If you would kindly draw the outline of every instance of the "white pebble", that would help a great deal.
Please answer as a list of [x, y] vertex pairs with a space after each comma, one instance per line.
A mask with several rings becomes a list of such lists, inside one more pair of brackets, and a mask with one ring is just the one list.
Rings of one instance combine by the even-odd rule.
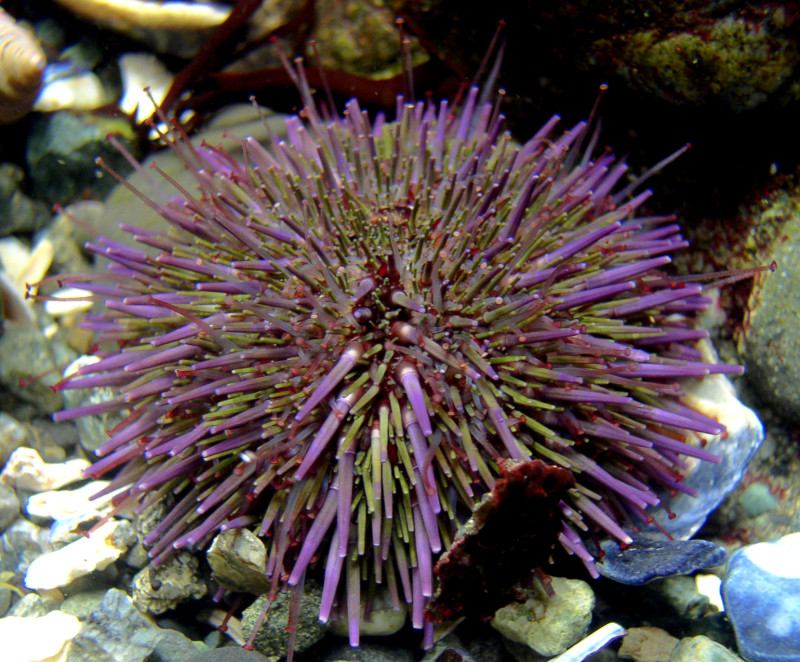
[[57, 79], [45, 84], [38, 96], [34, 105], [34, 110], [41, 112], [52, 112], [62, 110], [93, 110], [101, 107], [109, 103], [108, 96], [99, 77], [91, 72], [84, 72], [71, 76]]
[[172, 84], [174, 77], [156, 57], [149, 53], [127, 53], [119, 58], [119, 66], [123, 89], [123, 94], [119, 104], [120, 109], [127, 114], [135, 114], [136, 123], [141, 123], [153, 115], [157, 107], [152, 103], [161, 104], [169, 90]]
[[24, 582], [27, 588], [34, 590], [52, 589], [65, 586], [74, 580], [98, 570], [103, 570], [125, 553], [129, 547], [119, 542], [114, 534], [122, 522], [117, 520], [111, 520], [89, 535], [69, 544], [57, 550], [38, 557], [30, 564]]
[[70, 300], [82, 297], [91, 296], [92, 292], [76, 288], [64, 288], [54, 292], [51, 296], [55, 298], [45, 302], [44, 307], [46, 312], [53, 317], [65, 316], [89, 310], [93, 305], [92, 300]]
[[84, 478], [82, 472], [91, 465], [86, 459], [75, 459], [60, 463], [46, 463], [35, 449], [24, 447], [19, 447], [11, 454], [0, 476], [0, 481], [15, 488], [37, 493], [56, 489], [78, 481]]
[[69, 644], [81, 629], [81, 622], [74, 616], [57, 610], [40, 617], [12, 617], [0, 618], [0, 638], [3, 662], [62, 662], [66, 660]]

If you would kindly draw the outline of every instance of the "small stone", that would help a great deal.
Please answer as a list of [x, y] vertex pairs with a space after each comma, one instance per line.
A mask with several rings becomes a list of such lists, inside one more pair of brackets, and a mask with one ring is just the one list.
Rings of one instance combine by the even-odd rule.
[[724, 646], [702, 635], [694, 637], [681, 639], [675, 647], [670, 655], [669, 662], [742, 662], [742, 659], [730, 651]]
[[183, 662], [264, 662], [276, 660], [278, 658], [268, 658], [261, 654], [255, 651], [248, 651], [239, 646], [225, 646], [225, 647], [198, 652], [195, 653]]
[[752, 662], [800, 662], [800, 546], [800, 533], [793, 533], [775, 541], [748, 545], [734, 554], [729, 563], [723, 583], [723, 598], [728, 616], [733, 626], [739, 651], [743, 657]]
[[646, 583], [656, 578], [677, 575], [686, 575], [701, 569], [718, 566], [724, 561], [725, 551], [723, 547], [707, 541], [699, 540], [663, 540], [651, 541], [643, 539], [636, 540], [623, 551], [615, 541], [609, 539], [602, 542], [600, 546], [604, 553], [603, 557], [596, 565], [598, 571], [603, 576], [623, 584], [638, 585]]
[[123, 176], [130, 171], [130, 166], [123, 157], [105, 138], [110, 134], [115, 135], [129, 150], [136, 151], [134, 134], [130, 124], [123, 119], [106, 117], [86, 112], [58, 111], [35, 119], [32, 123], [27, 143], [26, 158], [34, 189], [37, 196], [50, 202], [63, 204], [74, 200], [88, 191], [100, 198], [117, 183], [112, 177], [104, 176], [103, 171], [95, 166], [95, 160], [100, 156], [117, 172]]
[[30, 521], [20, 518], [5, 531], [0, 539], [0, 571], [11, 571], [18, 576], [24, 575], [32, 561], [43, 554], [52, 550], [47, 530], [37, 526]]
[[763, 483], [757, 482], [748, 486], [744, 491], [739, 499], [740, 503], [748, 517], [754, 518], [762, 514], [773, 510], [779, 506], [778, 500], [771, 494], [768, 486]]
[[[117, 589], [110, 589], [105, 595], [99, 607], [93, 611], [89, 619], [75, 638], [70, 646], [66, 662], [141, 662], [147, 660], [165, 638], [175, 644], [175, 636], [173, 632], [158, 627], [136, 609], [131, 599], [123, 592]], [[183, 642], [181, 647], [188, 659], [193, 653], [188, 646], [195, 646], [188, 639]], [[184, 657], [176, 657], [175, 662], [183, 662]]]
[[207, 553], [207, 559], [212, 569], [212, 577], [225, 587], [238, 591], [260, 595], [269, 591], [270, 585], [266, 578], [266, 550], [262, 541], [250, 531], [246, 529], [235, 529], [222, 532], [215, 537]]
[[[372, 602], [369, 620], [364, 620], [362, 611], [359, 620], [359, 632], [364, 636], [389, 636], [399, 631], [406, 624], [408, 610], [405, 604], [401, 602], [397, 610], [393, 604], [387, 591], [378, 591]], [[348, 636], [349, 622], [344, 618], [331, 621], [328, 626], [329, 631], [338, 636]]]
[[0, 477], [0, 481], [15, 488], [37, 493], [60, 488], [83, 479], [83, 471], [91, 465], [86, 459], [75, 459], [60, 463], [46, 463], [35, 449], [22, 447], [15, 450], [9, 459]]
[[63, 398], [61, 394], [50, 389], [58, 380], [58, 373], [53, 371], [56, 366], [54, 355], [54, 344], [37, 329], [17, 325], [6, 327], [0, 339], [0, 382], [9, 391], [22, 400], [33, 405], [40, 414], [49, 415], [63, 408]]
[[0, 533], [6, 530], [17, 518], [20, 514], [20, 503], [14, 490], [7, 485], [0, 483]]
[[96, 499], [91, 498], [108, 486], [110, 481], [94, 481], [74, 490], [54, 490], [38, 493], [29, 498], [26, 507], [27, 514], [34, 521], [46, 523], [52, 520], [64, 520], [72, 518], [77, 515], [100, 517], [110, 512], [112, 493]]
[[679, 641], [660, 628], [650, 627], [630, 628], [627, 634], [622, 640], [622, 644], [618, 653], [620, 659], [631, 659], [637, 662], [668, 662], [672, 652]]
[[75, 617], [56, 610], [40, 617], [26, 618], [11, 616], [0, 619], [0, 642], [2, 642], [3, 662], [58, 662], [63, 659], [63, 652], [69, 643], [77, 634], [81, 626], [80, 621]]
[[111, 520], [89, 535], [59, 549], [36, 558], [29, 566], [25, 578], [25, 585], [32, 590], [50, 589], [65, 586], [77, 578], [105, 568], [118, 559], [129, 547], [130, 534], [132, 529], [129, 523], [119, 520]]
[[70, 614], [82, 621], [87, 621], [90, 617], [92, 612], [98, 608], [102, 602], [106, 592], [105, 590], [96, 590], [77, 594], [67, 597], [58, 608], [62, 611]]
[[339, 646], [332, 649], [325, 655], [321, 662], [415, 662], [416, 657], [412, 651], [395, 646], [388, 646], [364, 641], [357, 649], [346, 645]]
[[1, 163], [0, 168], [0, 230], [0, 236], [15, 234], [32, 234], [45, 226], [50, 218], [50, 211], [47, 205], [39, 201], [34, 201], [24, 193], [24, 171], [19, 165], [11, 163]]
[[[286, 654], [290, 635], [287, 631], [290, 602], [290, 593], [279, 593], [270, 608], [269, 615], [255, 637], [254, 648], [266, 656]], [[305, 581], [296, 631], [295, 653], [301, 653], [322, 639], [326, 632], [326, 626], [319, 621], [319, 613], [322, 591], [320, 586], [311, 580]], [[246, 638], [250, 636], [267, 600], [267, 596], [263, 595], [256, 600], [242, 613], [242, 624]]]
[[686, 576], [675, 576], [660, 580], [656, 580], [652, 586], [674, 611], [676, 615], [683, 618], [696, 619], [702, 618], [708, 610], [710, 605], [709, 598], [699, 592], [695, 578]]
[[580, 580], [576, 580], [553, 577], [551, 585], [555, 595], [550, 598], [541, 590], [527, 592], [529, 596], [525, 603], [512, 603], [498, 610], [490, 623], [504, 636], [515, 642], [526, 644], [538, 654], [547, 657], [559, 655], [585, 636], [588, 627], [591, 620], [595, 601], [593, 592], [587, 583]]
[[147, 566], [135, 575], [132, 584], [134, 606], [144, 613], [161, 614], [176, 607], [179, 603], [192, 599], [199, 599], [206, 594], [207, 588], [198, 575], [198, 559], [186, 552], [180, 552], [157, 567]]
[[55, 610], [59, 606], [57, 602], [49, 598], [44, 597], [36, 593], [28, 593], [18, 602], [12, 607], [8, 614], [10, 616], [25, 618], [39, 618]]

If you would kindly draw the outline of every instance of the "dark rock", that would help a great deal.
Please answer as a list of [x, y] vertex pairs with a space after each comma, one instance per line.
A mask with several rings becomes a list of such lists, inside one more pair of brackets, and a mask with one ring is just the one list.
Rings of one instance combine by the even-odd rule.
[[42, 202], [32, 200], [22, 190], [24, 171], [18, 165], [10, 163], [1, 163], [0, 168], [0, 236], [15, 234], [32, 234], [46, 225], [50, 218], [49, 206]]
[[51, 550], [48, 530], [37, 526], [27, 520], [20, 518], [5, 531], [0, 539], [0, 571], [11, 571], [19, 576], [23, 576], [34, 559]]
[[133, 149], [133, 130], [125, 120], [102, 117], [97, 114], [61, 111], [42, 116], [33, 123], [27, 146], [26, 158], [37, 195], [54, 203], [65, 203], [80, 197], [88, 191], [99, 197], [107, 193], [117, 182], [94, 163], [99, 155], [117, 172], [123, 175], [130, 171], [130, 167], [122, 156], [105, 137], [110, 134], [116, 135], [129, 149]]
[[607, 540], [600, 544], [605, 555], [596, 565], [600, 574], [619, 583], [637, 585], [646, 583], [655, 578], [689, 574], [697, 570], [721, 565], [725, 557], [725, 550], [720, 546], [710, 542], [699, 540], [652, 541], [642, 540], [635, 541], [623, 551], [615, 541]]
[[15, 492], [10, 486], [0, 483], [0, 534], [4, 531], [17, 519], [20, 514], [20, 503]]
[[0, 338], [0, 383], [16, 396], [34, 405], [39, 413], [50, 415], [63, 407], [63, 399], [60, 393], [55, 392], [49, 388], [59, 380], [58, 372], [54, 370], [55, 364], [52, 345], [40, 331], [28, 328], [9, 326]]
[[[111, 588], [105, 595], [101, 604], [92, 614], [70, 646], [66, 662], [144, 662], [150, 660], [180, 662], [194, 654], [196, 647], [188, 638], [175, 631], [162, 629], [154, 625], [141, 613], [137, 610], [132, 601], [124, 592]], [[162, 642], [164, 642], [161, 655], [175, 655], [175, 657], [151, 657]]]
[[740, 550], [731, 558], [723, 584], [723, 598], [728, 616], [733, 626], [739, 651], [749, 662], [800, 662], [800, 578], [800, 570], [797, 563], [800, 558], [800, 533], [793, 533], [773, 542], [750, 545]]
[[[268, 656], [286, 654], [290, 635], [287, 631], [290, 603], [290, 593], [279, 593], [271, 608], [254, 641], [254, 649]], [[319, 621], [319, 613], [322, 591], [320, 585], [308, 579], [304, 587], [296, 631], [295, 652], [300, 653], [306, 650], [322, 639], [327, 631], [326, 626]], [[250, 605], [242, 614], [242, 625], [246, 637], [250, 636], [266, 602], [267, 596], [261, 596]]]
[[256, 651], [249, 651], [239, 646], [227, 646], [225, 647], [198, 652], [194, 654], [182, 662], [263, 662], [269, 659]]

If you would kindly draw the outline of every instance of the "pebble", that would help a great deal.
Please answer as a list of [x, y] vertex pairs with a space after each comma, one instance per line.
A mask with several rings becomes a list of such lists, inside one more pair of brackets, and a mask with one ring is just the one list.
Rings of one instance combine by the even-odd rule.
[[225, 531], [216, 536], [206, 554], [208, 562], [211, 567], [213, 579], [228, 589], [260, 595], [270, 590], [270, 584], [266, 577], [266, 549], [263, 542], [257, 536], [247, 529], [235, 529]]
[[744, 491], [739, 499], [739, 503], [744, 509], [748, 517], [757, 517], [762, 514], [774, 510], [779, 506], [779, 502], [770, 492], [769, 488], [766, 484], [759, 482], [755, 482], [748, 486]]
[[671, 653], [679, 642], [679, 640], [660, 628], [649, 627], [630, 628], [627, 634], [623, 639], [618, 654], [620, 659], [630, 659], [636, 662], [669, 662]]
[[81, 624], [78, 618], [57, 610], [40, 617], [27, 618], [11, 616], [0, 619], [0, 642], [2, 642], [2, 662], [59, 662], [64, 659], [64, 651], [68, 644], [79, 632]]
[[613, 540], [604, 540], [600, 546], [605, 555], [596, 565], [599, 573], [603, 576], [623, 584], [638, 585], [646, 583], [656, 578], [674, 575], [687, 575], [697, 570], [721, 565], [725, 558], [725, 549], [715, 543], [699, 540], [651, 541], [640, 539], [635, 541], [624, 550]]
[[[290, 601], [290, 593], [280, 593], [270, 608], [269, 617], [263, 624], [254, 640], [254, 649], [268, 656], [285, 654], [288, 646], [289, 636], [287, 630]], [[322, 592], [321, 587], [313, 580], [306, 580], [303, 591], [297, 627], [295, 653], [302, 653], [322, 639], [326, 632], [326, 626], [319, 621], [319, 611]], [[265, 604], [266, 596], [262, 596], [254, 601], [243, 613], [241, 619], [245, 635], [249, 638]]]
[[15, 492], [10, 486], [0, 483], [0, 534], [4, 531], [17, 519], [20, 514], [20, 502]]
[[[359, 621], [359, 632], [365, 636], [389, 636], [399, 631], [406, 624], [408, 608], [402, 601], [399, 609], [395, 609], [388, 592], [379, 588], [372, 602], [369, 620], [364, 620], [363, 611]], [[328, 625], [328, 630], [335, 635], [345, 637], [349, 634], [348, 630], [349, 624], [345, 618], [331, 621]]]
[[560, 655], [584, 637], [591, 621], [595, 600], [592, 590], [585, 581], [552, 577], [551, 587], [556, 595], [547, 597], [542, 590], [532, 590], [528, 592], [528, 599], [523, 603], [513, 603], [498, 610], [491, 621], [492, 626], [508, 639], [521, 644], [525, 644], [538, 654], [547, 657]]
[[83, 537], [59, 549], [36, 558], [29, 566], [25, 578], [25, 584], [29, 589], [38, 590], [64, 587], [74, 580], [98, 570], [103, 570], [125, 553], [135, 539], [135, 533], [128, 522], [121, 520], [110, 520], [87, 537]]
[[15, 450], [11, 455], [0, 475], [0, 481], [15, 488], [35, 493], [55, 490], [59, 488], [84, 479], [82, 472], [91, 465], [87, 460], [79, 458], [60, 463], [46, 463], [37, 451], [30, 448], [23, 447]]
[[239, 646], [228, 646], [220, 648], [198, 652], [187, 658], [184, 662], [265, 662], [274, 658], [268, 658], [258, 652], [245, 650]]
[[0, 339], [0, 383], [15, 396], [34, 407], [37, 413], [48, 416], [64, 407], [62, 393], [53, 391], [50, 387], [58, 381], [58, 374], [54, 370], [58, 362], [70, 360], [56, 341], [48, 340], [43, 333], [34, 327], [7, 325]]
[[396, 646], [389, 646], [367, 642], [362, 642], [358, 648], [354, 648], [344, 645], [333, 648], [322, 658], [321, 662], [415, 662], [416, 658], [413, 652]]
[[775, 541], [748, 545], [734, 554], [730, 561], [723, 582], [723, 598], [728, 616], [733, 626], [739, 651], [749, 662], [800, 662], [800, 543], [800, 531], [783, 537]]
[[[66, 662], [141, 662], [152, 659], [151, 656], [165, 637], [170, 642], [171, 654], [170, 662], [183, 662], [195, 654], [197, 649], [193, 642], [176, 631], [159, 628], [136, 609], [130, 597], [118, 589], [110, 589], [106, 593], [99, 607], [92, 612], [91, 616], [73, 641]], [[166, 659], [160, 656], [161, 662]]]
[[741, 658], [736, 655], [722, 645], [705, 636], [700, 635], [695, 637], [688, 637], [681, 640], [675, 647], [670, 655], [669, 662], [742, 662]]
[[24, 575], [32, 561], [43, 554], [52, 550], [48, 530], [37, 526], [28, 520], [20, 518], [13, 523], [3, 534], [0, 538], [0, 571], [11, 571], [20, 576]]
[[111, 510], [111, 494], [92, 500], [91, 498], [109, 485], [109, 481], [96, 480], [86, 484], [79, 488], [72, 490], [57, 490], [41, 492], [30, 497], [27, 502], [26, 511], [29, 517], [40, 523], [47, 523], [53, 520], [66, 520], [79, 515], [101, 517]]
[[198, 559], [186, 552], [181, 552], [157, 567], [147, 566], [135, 575], [132, 582], [132, 588], [134, 605], [143, 613], [161, 614], [176, 607], [179, 603], [192, 599], [200, 599], [206, 594], [207, 588], [199, 573]]
[[[672, 520], [654, 510], [659, 526], [651, 525], [649, 530], [655, 533], [661, 528], [676, 539], [686, 539], [692, 537], [705, 522], [708, 516], [738, 484], [764, 438], [763, 427], [756, 414], [738, 399], [731, 381], [723, 374], [711, 374], [701, 380], [691, 380], [686, 386], [684, 404], [724, 424], [727, 429], [727, 434], [714, 436], [702, 435], [705, 450], [720, 457], [721, 462], [688, 461], [692, 469], [682, 480], [683, 484], [697, 491], [698, 495], [694, 496], [680, 492], [676, 496], [666, 498], [665, 503], [676, 515]], [[705, 362], [718, 362], [717, 354], [708, 340], [702, 340], [697, 345]]]

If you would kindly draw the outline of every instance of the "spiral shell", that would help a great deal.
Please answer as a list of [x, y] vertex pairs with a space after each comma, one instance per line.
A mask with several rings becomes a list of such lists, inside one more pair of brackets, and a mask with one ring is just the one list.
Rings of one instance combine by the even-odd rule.
[[21, 26], [8, 14], [0, 8], [0, 123], [11, 123], [23, 116], [30, 110], [38, 94], [47, 62], [45, 54], [34, 36], [26, 29]]

